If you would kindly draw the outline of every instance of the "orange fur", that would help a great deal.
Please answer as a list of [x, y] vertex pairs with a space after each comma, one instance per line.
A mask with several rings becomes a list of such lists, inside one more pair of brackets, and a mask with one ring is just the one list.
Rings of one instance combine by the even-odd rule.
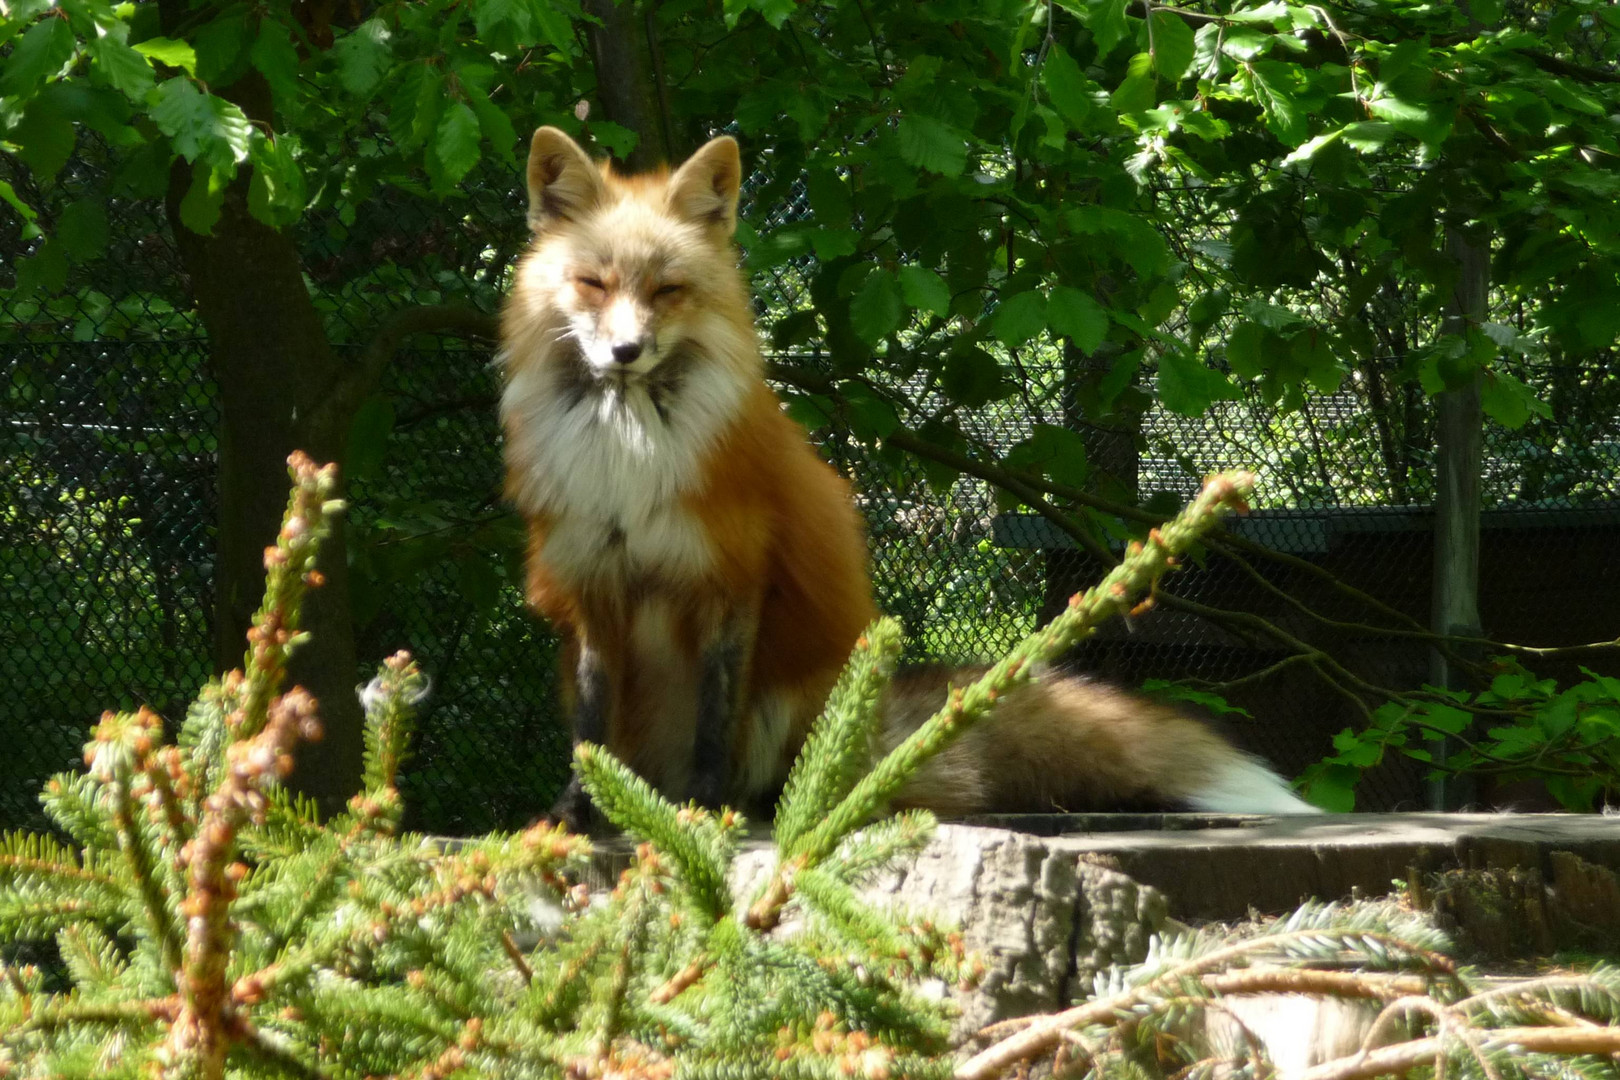
[[[534, 137], [529, 160], [531, 245], [503, 311], [507, 492], [529, 524], [527, 599], [563, 635], [565, 699], [575, 716], [576, 735], [599, 739], [669, 797], [750, 802], [779, 784], [860, 632], [873, 616], [861, 525], [844, 479], [817, 457], [766, 383], [747, 296], [731, 242], [740, 169], [735, 142], [716, 138], [678, 170], [627, 178], [595, 165], [561, 132], [543, 127]], [[724, 764], [704, 756], [705, 739], [725, 744]]]

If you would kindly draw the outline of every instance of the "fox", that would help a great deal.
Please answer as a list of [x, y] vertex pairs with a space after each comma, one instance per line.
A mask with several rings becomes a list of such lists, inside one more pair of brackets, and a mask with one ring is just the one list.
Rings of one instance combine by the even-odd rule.
[[[575, 741], [601, 744], [669, 799], [759, 809], [775, 797], [861, 633], [876, 617], [863, 524], [849, 482], [818, 455], [770, 385], [734, 243], [742, 169], [738, 142], [718, 135], [676, 168], [631, 175], [594, 161], [565, 131], [544, 125], [532, 136], [526, 172], [530, 245], [517, 265], [500, 315], [505, 494], [527, 530], [525, 600], [560, 635], [561, 698]], [[1055, 676], [1006, 697], [995, 732], [968, 736], [922, 770], [898, 801], [951, 815], [1164, 797], [1204, 809], [1301, 810], [1282, 778], [1190, 719], [1070, 677]], [[970, 670], [921, 669], [896, 678], [879, 748], [897, 745]], [[592, 822], [590, 802], [575, 774], [549, 815], [576, 829]]]
[[[921, 808], [946, 818], [1015, 813], [1175, 812], [1293, 814], [1320, 812], [1293, 793], [1286, 781], [1261, 760], [1242, 751], [1202, 719], [1165, 702], [1132, 693], [1047, 664], [1033, 664], [1031, 680], [1004, 696], [990, 716], [970, 727], [923, 764], [890, 803], [890, 810]], [[923, 664], [897, 670], [880, 703], [881, 726], [872, 746], [874, 758], [889, 753], [939, 709], [953, 690], [966, 687], [988, 671], [988, 666]]]

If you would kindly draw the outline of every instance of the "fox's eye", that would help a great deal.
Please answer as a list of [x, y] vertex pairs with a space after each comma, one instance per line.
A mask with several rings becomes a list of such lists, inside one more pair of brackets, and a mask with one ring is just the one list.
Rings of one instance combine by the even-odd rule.
[[581, 275], [576, 280], [578, 284], [592, 290], [604, 290], [605, 287], [601, 279], [594, 277]]
[[677, 283], [671, 283], [659, 287], [654, 293], [655, 298], [660, 298], [672, 296], [683, 290], [684, 286]]

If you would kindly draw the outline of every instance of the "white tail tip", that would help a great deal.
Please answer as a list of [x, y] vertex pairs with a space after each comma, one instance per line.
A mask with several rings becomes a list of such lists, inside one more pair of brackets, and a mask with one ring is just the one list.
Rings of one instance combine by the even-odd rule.
[[1301, 799], [1291, 791], [1287, 783], [1262, 762], [1245, 755], [1238, 755], [1215, 765], [1201, 785], [1187, 796], [1189, 803], [1199, 811], [1221, 813], [1287, 814], [1315, 814], [1324, 812]]

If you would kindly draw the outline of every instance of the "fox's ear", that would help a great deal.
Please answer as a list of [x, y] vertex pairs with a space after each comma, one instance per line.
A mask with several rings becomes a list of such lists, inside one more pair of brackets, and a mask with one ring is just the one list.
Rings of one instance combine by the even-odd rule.
[[740, 156], [737, 142], [729, 136], [720, 136], [713, 139], [691, 156], [672, 176], [669, 186], [669, 206], [673, 213], [689, 221], [711, 227], [727, 241], [734, 234], [741, 173]]
[[527, 166], [527, 182], [529, 199], [528, 222], [532, 231], [538, 234], [559, 221], [575, 220], [593, 208], [601, 195], [602, 183], [599, 171], [584, 151], [569, 135], [555, 127], [543, 126], [533, 134]]

